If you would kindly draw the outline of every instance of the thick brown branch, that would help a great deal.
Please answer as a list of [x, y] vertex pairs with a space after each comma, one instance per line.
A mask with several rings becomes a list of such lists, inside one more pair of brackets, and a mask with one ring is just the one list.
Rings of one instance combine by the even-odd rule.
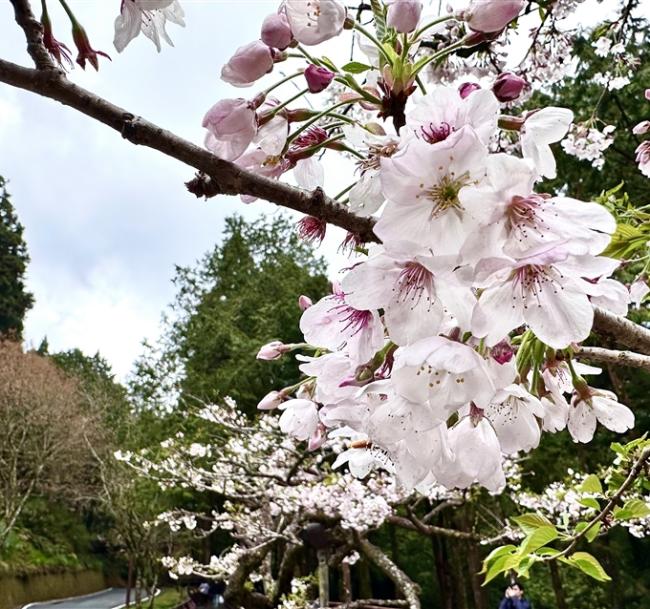
[[609, 364], [639, 368], [650, 370], [650, 356], [628, 351], [611, 350], [597, 347], [581, 347], [574, 353], [579, 357], [598, 364]]
[[391, 579], [408, 603], [409, 609], [420, 609], [420, 604], [419, 595], [420, 591], [418, 585], [409, 578], [394, 562], [389, 559], [383, 551], [358, 534], [355, 534], [355, 540], [359, 548], [367, 558], [377, 566], [385, 575]]
[[386, 520], [390, 523], [400, 527], [419, 532], [432, 537], [437, 536], [466, 540], [481, 541], [480, 537], [468, 532], [445, 528], [432, 525], [427, 525], [416, 519], [412, 519], [394, 515], [390, 515]]
[[43, 27], [33, 14], [28, 0], [11, 0], [14, 8], [15, 19], [19, 26], [23, 29], [27, 43], [27, 50], [37, 68], [44, 70], [55, 70], [57, 69], [48, 52], [43, 43]]
[[640, 325], [623, 318], [598, 307], [594, 307], [594, 329], [597, 333], [609, 336], [613, 339], [615, 343], [630, 348], [643, 354], [650, 355], [650, 330]]
[[310, 193], [242, 169], [233, 163], [218, 158], [206, 150], [142, 118], [138, 117], [102, 98], [68, 81], [57, 71], [40, 71], [23, 67], [0, 59], [0, 81], [53, 99], [111, 127], [133, 144], [146, 146], [178, 160], [208, 176], [210, 193], [230, 195], [247, 195], [260, 198], [303, 213], [314, 216], [358, 235], [363, 242], [378, 241], [372, 230], [372, 220], [356, 217], [340, 204], [325, 195], [320, 188]]

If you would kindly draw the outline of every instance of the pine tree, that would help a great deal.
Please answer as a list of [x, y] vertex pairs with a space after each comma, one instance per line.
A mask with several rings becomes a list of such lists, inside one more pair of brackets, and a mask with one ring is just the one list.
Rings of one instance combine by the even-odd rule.
[[23, 239], [23, 227], [18, 220], [16, 213], [5, 186], [5, 180], [0, 175], [0, 335], [5, 335], [17, 339], [22, 339], [24, 315], [33, 306], [33, 295], [26, 290], [25, 283], [25, 274], [29, 258], [26, 245]]

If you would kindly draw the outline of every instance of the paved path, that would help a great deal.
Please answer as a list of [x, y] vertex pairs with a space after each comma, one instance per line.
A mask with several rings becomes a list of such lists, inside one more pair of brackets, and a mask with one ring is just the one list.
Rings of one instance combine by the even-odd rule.
[[[28, 604], [25, 609], [115, 609], [124, 605], [126, 596], [126, 589], [122, 588], [112, 588], [93, 594], [66, 599]], [[133, 603], [134, 594], [132, 592], [131, 599]]]

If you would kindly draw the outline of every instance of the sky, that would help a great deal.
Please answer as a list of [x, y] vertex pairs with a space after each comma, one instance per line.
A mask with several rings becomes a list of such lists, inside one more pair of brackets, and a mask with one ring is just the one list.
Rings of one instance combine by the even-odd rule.
[[[280, 213], [277, 206], [265, 202], [243, 205], [236, 196], [199, 200], [187, 193], [183, 183], [193, 176], [193, 170], [155, 151], [129, 144], [111, 129], [57, 103], [0, 83], [0, 172], [9, 182], [8, 189], [23, 225], [31, 259], [26, 282], [35, 297], [35, 305], [26, 318], [25, 337], [28, 346], [37, 346], [45, 335], [53, 352], [77, 347], [90, 355], [98, 351], [108, 360], [119, 378], [124, 379], [141, 350], [142, 340], [159, 337], [161, 313], [174, 297], [173, 277], [175, 265], [190, 265], [220, 241], [225, 218], [236, 212], [251, 220], [262, 214]], [[168, 26], [175, 48], [165, 46], [159, 55], [149, 40], [139, 36], [121, 55], [112, 47], [113, 23], [119, 9], [120, 0], [69, 0], [70, 6], [89, 33], [94, 48], [110, 53], [113, 62], [100, 60], [100, 71], [73, 69], [70, 80], [200, 145], [203, 139], [202, 118], [206, 110], [220, 98], [254, 95], [253, 91], [272, 82], [278, 75], [267, 76], [256, 89], [235, 90], [218, 79], [221, 66], [239, 45], [258, 38], [261, 21], [278, 7], [278, 0], [182, 0], [187, 27]], [[25, 65], [30, 65], [21, 30], [14, 25], [11, 3], [0, 1], [0, 57]], [[55, 1], [49, 4], [56, 37], [71, 46], [67, 19]], [[342, 261], [336, 250], [343, 233], [334, 229], [321, 249], [333, 269]], [[333, 56], [347, 54], [350, 50], [334, 40], [326, 52]], [[331, 191], [338, 187], [335, 179]]]

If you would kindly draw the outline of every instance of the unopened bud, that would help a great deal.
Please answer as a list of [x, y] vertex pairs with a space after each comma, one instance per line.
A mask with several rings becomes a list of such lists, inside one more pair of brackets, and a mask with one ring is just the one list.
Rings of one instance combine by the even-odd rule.
[[334, 73], [326, 68], [316, 66], [311, 64], [304, 70], [304, 74], [310, 93], [318, 93], [326, 89], [334, 78]]
[[465, 99], [473, 92], [482, 89], [478, 83], [470, 82], [465, 82], [460, 85], [458, 89], [461, 98]]
[[298, 305], [301, 310], [304, 311], [313, 305], [313, 301], [308, 297], [304, 295], [301, 295], [298, 300]]
[[509, 72], [504, 72], [497, 77], [492, 88], [493, 92], [499, 101], [504, 102], [508, 102], [513, 101], [519, 97], [521, 93], [528, 85], [527, 81], [523, 78]]
[[284, 344], [280, 341], [273, 341], [261, 347], [257, 355], [257, 359], [259, 359], [267, 361], [279, 359], [282, 355], [290, 350], [290, 346]]
[[281, 403], [286, 400], [286, 396], [284, 393], [277, 391], [271, 391], [259, 402], [257, 408], [260, 410], [271, 410], [275, 409], [280, 406]]

